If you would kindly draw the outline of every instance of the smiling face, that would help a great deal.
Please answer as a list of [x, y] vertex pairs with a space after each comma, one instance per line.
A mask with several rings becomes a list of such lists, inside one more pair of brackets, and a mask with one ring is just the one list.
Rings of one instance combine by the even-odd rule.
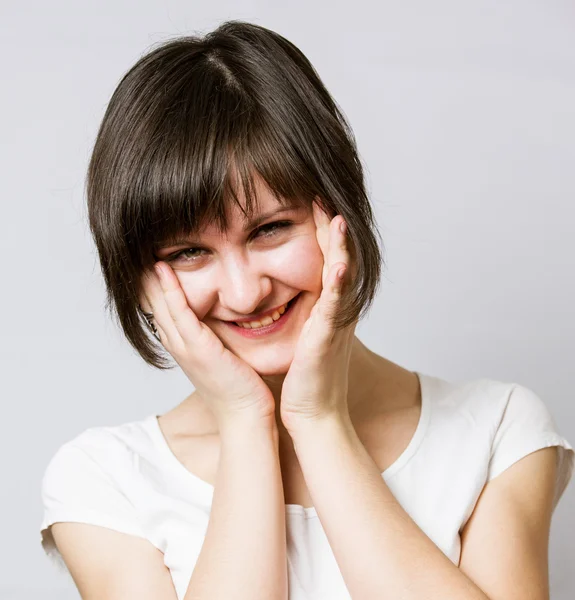
[[[266, 186], [256, 177], [258, 205], [251, 223], [246, 223], [243, 213], [234, 203], [229, 210], [229, 229], [222, 235], [213, 224], [181, 243], [163, 247], [156, 254], [158, 259], [168, 262], [175, 273], [193, 311], [220, 339], [224, 346], [246, 362], [262, 376], [285, 376], [292, 361], [294, 348], [304, 324], [321, 293], [323, 256], [316, 237], [316, 228], [311, 208], [294, 207], [287, 209], [281, 206]], [[297, 296], [297, 300], [269, 333], [244, 335], [245, 330], [233, 323], [237, 320], [255, 319], [257, 315], [281, 306]]]

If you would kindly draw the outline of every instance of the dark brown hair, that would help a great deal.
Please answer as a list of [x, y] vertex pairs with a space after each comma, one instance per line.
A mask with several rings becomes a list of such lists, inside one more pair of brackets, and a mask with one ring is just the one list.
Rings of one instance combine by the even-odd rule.
[[[234, 20], [222, 23], [217, 29], [203, 36], [185, 36], [165, 41], [138, 60], [122, 78], [110, 99], [93, 148], [86, 180], [89, 226], [97, 248], [107, 293], [106, 307], [117, 320], [129, 342], [147, 363], [161, 369], [171, 368], [166, 350], [151, 335], [138, 309], [143, 272], [154, 265], [158, 246], [180, 236], [200, 231], [205, 223], [215, 223], [221, 233], [227, 229], [226, 212], [230, 202], [235, 202], [248, 219], [259, 204], [253, 188], [253, 173], [263, 180], [281, 205], [290, 202], [310, 207], [315, 197], [331, 218], [340, 213], [348, 224], [348, 241], [358, 277], [343, 296], [341, 309], [334, 323], [336, 328], [344, 327], [367, 313], [379, 285], [382, 256], [378, 242], [379, 236], [365, 188], [363, 170], [352, 131], [343, 114], [302, 52], [284, 37], [262, 26]], [[238, 173], [245, 197], [245, 211], [238, 201], [231, 172]]]

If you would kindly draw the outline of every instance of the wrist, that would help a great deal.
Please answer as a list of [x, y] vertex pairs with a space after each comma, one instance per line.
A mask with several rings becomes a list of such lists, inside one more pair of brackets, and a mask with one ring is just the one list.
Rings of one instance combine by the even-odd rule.
[[295, 441], [299, 438], [308, 436], [313, 433], [317, 433], [324, 430], [336, 430], [341, 431], [347, 434], [355, 430], [348, 414], [332, 413], [310, 418], [310, 417], [291, 419], [289, 428], [286, 428], [291, 438]]
[[279, 436], [277, 424], [273, 417], [264, 417], [257, 415], [239, 415], [229, 416], [219, 421], [219, 434], [222, 440], [238, 438], [242, 440], [248, 440], [254, 436], [269, 436], [277, 443]]

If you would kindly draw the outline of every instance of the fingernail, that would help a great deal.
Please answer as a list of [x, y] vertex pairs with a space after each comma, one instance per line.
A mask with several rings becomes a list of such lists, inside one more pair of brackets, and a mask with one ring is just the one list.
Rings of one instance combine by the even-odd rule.
[[341, 233], [345, 235], [347, 228], [345, 220], [340, 223], [340, 229]]
[[161, 279], [163, 276], [163, 271], [161, 265], [158, 263], [157, 262], [154, 266], [156, 272]]

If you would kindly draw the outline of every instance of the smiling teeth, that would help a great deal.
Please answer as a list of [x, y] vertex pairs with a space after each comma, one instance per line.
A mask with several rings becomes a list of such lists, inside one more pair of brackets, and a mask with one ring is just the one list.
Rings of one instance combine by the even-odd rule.
[[280, 317], [285, 311], [287, 307], [288, 302], [278, 309], [270, 316], [269, 315], [258, 321], [244, 322], [241, 323], [235, 322], [235, 324], [241, 327], [248, 329], [255, 329], [270, 325], [272, 322], [277, 321]]

